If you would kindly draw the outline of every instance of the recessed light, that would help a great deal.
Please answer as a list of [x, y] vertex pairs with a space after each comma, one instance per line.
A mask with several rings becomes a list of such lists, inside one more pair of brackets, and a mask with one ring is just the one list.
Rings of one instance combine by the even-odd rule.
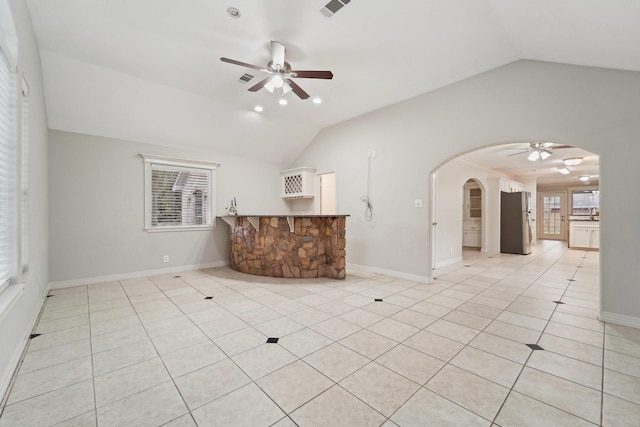
[[233, 18], [239, 18], [241, 15], [240, 11], [237, 8], [233, 7], [229, 7], [226, 11], [229, 16]]
[[263, 107], [259, 105], [258, 105], [254, 107], [254, 111], [258, 112], [262, 112], [263, 111]]
[[280, 105], [284, 106], [288, 104], [288, 101], [284, 98], [280, 98], [278, 102]]
[[563, 167], [561, 168], [557, 168], [557, 171], [562, 174], [565, 175], [570, 173], [569, 169], [565, 168], [567, 167]]
[[585, 175], [581, 176], [579, 176], [578, 179], [583, 182], [588, 182], [590, 179], [590, 177]]
[[315, 104], [320, 104], [322, 103], [322, 99], [318, 97], [314, 97], [316, 98], [313, 98], [312, 102]]

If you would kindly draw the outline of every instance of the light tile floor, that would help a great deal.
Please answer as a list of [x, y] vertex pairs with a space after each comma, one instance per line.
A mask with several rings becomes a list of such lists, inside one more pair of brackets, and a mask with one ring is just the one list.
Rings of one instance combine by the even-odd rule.
[[[560, 242], [541, 242], [529, 256], [465, 252], [464, 262], [437, 270], [435, 283], [427, 285], [380, 275], [350, 273], [346, 280], [280, 280], [245, 275], [223, 268], [62, 289], [52, 290], [31, 341], [0, 418], [0, 427], [29, 426], [406, 426], [442, 425], [469, 426], [640, 426], [640, 330], [601, 323], [596, 318], [598, 291], [598, 252], [570, 251]], [[278, 338], [278, 343], [267, 343], [267, 338]], [[533, 351], [527, 344], [543, 347]]]

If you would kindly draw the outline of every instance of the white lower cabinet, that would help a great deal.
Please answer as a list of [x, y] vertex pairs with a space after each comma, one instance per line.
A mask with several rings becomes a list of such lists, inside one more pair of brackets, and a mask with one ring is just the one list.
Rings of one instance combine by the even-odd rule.
[[570, 221], [569, 240], [569, 247], [579, 249], [599, 249], [599, 223], [596, 221]]
[[466, 225], [466, 223], [463, 227], [463, 247], [481, 247], [481, 231], [479, 225]]

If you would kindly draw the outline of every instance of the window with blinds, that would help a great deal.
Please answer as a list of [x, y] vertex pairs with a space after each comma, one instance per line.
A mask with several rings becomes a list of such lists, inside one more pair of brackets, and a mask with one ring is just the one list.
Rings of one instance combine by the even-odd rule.
[[177, 159], [151, 155], [141, 154], [145, 162], [145, 230], [150, 231], [170, 231], [192, 229], [212, 228], [214, 224], [214, 174], [219, 164], [208, 162]]
[[16, 238], [17, 220], [17, 202], [16, 198], [17, 174], [17, 144], [15, 132], [16, 112], [15, 75], [11, 71], [1, 49], [0, 52], [0, 292], [16, 278], [17, 252]]
[[21, 205], [21, 256], [22, 272], [24, 276], [28, 271], [29, 255], [29, 138], [30, 120], [29, 97], [29, 88], [27, 83], [23, 76], [22, 83], [22, 96], [21, 151]]

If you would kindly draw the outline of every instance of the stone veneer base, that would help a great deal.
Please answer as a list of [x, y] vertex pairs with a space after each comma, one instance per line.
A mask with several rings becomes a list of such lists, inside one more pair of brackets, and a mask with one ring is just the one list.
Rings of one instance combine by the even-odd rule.
[[344, 279], [346, 275], [346, 249], [346, 216], [324, 216], [294, 217], [294, 229], [292, 233], [286, 216], [259, 216], [259, 231], [251, 225], [247, 217], [238, 216], [231, 230], [230, 268], [245, 273], [270, 277], [303, 278], [327, 277], [335, 279]]

